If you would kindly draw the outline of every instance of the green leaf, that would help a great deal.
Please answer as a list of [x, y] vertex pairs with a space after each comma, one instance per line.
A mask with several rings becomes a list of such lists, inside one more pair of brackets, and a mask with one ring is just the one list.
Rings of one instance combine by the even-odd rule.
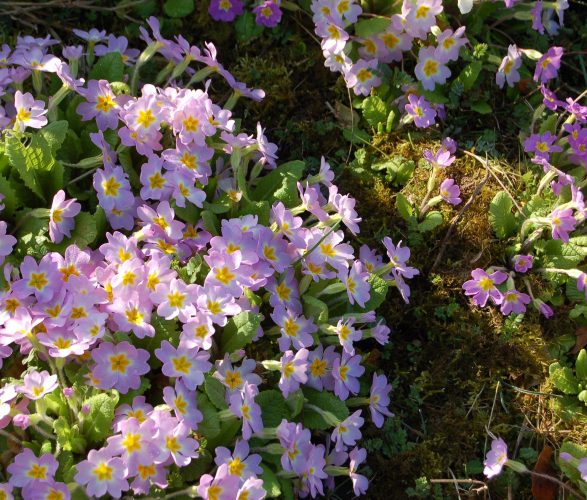
[[363, 105], [363, 116], [369, 124], [373, 127], [377, 127], [378, 124], [386, 121], [387, 115], [387, 110], [386, 106], [384, 102], [380, 97], [376, 96], [370, 96], [364, 100]]
[[384, 301], [386, 297], [389, 285], [385, 280], [375, 274], [371, 274], [367, 281], [370, 285], [370, 298], [366, 303], [363, 309], [367, 311], [376, 310]]
[[372, 169], [386, 171], [388, 180], [397, 184], [403, 185], [411, 178], [416, 166], [414, 161], [399, 155], [395, 155], [383, 162], [376, 163], [371, 166]]
[[239, 211], [239, 215], [242, 216], [249, 214], [256, 215], [258, 216], [258, 223], [264, 225], [269, 226], [270, 218], [270, 212], [271, 206], [269, 202], [265, 200], [261, 201], [254, 201], [245, 199], [241, 199], [241, 207]]
[[512, 211], [513, 203], [509, 195], [506, 192], [502, 191], [495, 195], [490, 205], [489, 212], [489, 219], [492, 227], [495, 233], [499, 238], [504, 239], [512, 235], [516, 231], [517, 227], [516, 219]]
[[263, 32], [263, 27], [258, 25], [255, 21], [255, 17], [252, 12], [246, 10], [244, 14], [238, 17], [234, 24], [236, 35], [237, 41], [242, 42], [246, 42], [259, 35]]
[[302, 296], [303, 305], [303, 309], [304, 315], [308, 318], [313, 317], [315, 323], [323, 323], [327, 321], [329, 316], [329, 313], [327, 304], [321, 300], [307, 294]]
[[205, 394], [197, 392], [197, 406], [203, 417], [203, 421], [198, 424], [198, 432], [208, 439], [212, 439], [216, 437], [220, 434], [220, 423], [216, 409]]
[[291, 420], [291, 414], [286, 402], [281, 392], [273, 389], [269, 389], [261, 392], [256, 396], [255, 401], [261, 408], [264, 427], [269, 428], [277, 427], [283, 419]]
[[45, 170], [49, 170], [54, 166], [55, 161], [50, 148], [46, 141], [42, 136], [35, 134], [27, 145], [23, 144], [19, 138], [15, 136], [6, 136], [5, 143], [5, 152], [8, 157], [11, 164], [18, 173], [26, 186], [35, 194], [44, 201], [47, 201], [41, 184], [38, 178], [37, 171]]
[[13, 215], [15, 210], [18, 205], [18, 200], [16, 192], [13, 187], [10, 181], [1, 175], [0, 176], [0, 192], [4, 197], [1, 203], [5, 205], [4, 211], [2, 213], [3, 218], [9, 218]]
[[224, 385], [217, 379], [209, 375], [205, 375], [204, 389], [207, 395], [211, 402], [216, 408], [220, 410], [228, 408], [225, 397], [226, 390]]
[[396, 200], [395, 204], [399, 214], [405, 220], [409, 220], [413, 215], [413, 209], [409, 201], [406, 196], [399, 192], [396, 196]]
[[441, 212], [435, 211], [430, 211], [425, 217], [423, 221], [418, 224], [418, 227], [421, 232], [426, 232], [431, 231], [439, 226], [443, 223], [443, 217]]
[[222, 333], [221, 340], [222, 351], [226, 353], [232, 353], [244, 347], [250, 343], [255, 335], [260, 324], [262, 316], [260, 314], [247, 311], [243, 311], [229, 320]]
[[[587, 483], [584, 482], [581, 477], [581, 473], [574, 464], [570, 461], [559, 459], [558, 464], [564, 474], [572, 480], [576, 484], [577, 484], [582, 493], [587, 497]], [[587, 448], [576, 443], [565, 441], [560, 448], [560, 453], [568, 453], [576, 459], [579, 460], [587, 457]]]
[[558, 363], [553, 363], [549, 368], [550, 379], [557, 389], [566, 394], [577, 394], [579, 391], [578, 386], [578, 382], [571, 369], [567, 367], [563, 367]]
[[482, 63], [479, 61], [473, 61], [464, 68], [461, 72], [457, 80], [462, 83], [465, 91], [467, 91], [471, 89], [477, 80], [482, 68]]
[[89, 406], [89, 412], [85, 415], [83, 427], [84, 433], [89, 440], [94, 443], [100, 443], [112, 433], [112, 423], [114, 416], [115, 409], [119, 399], [118, 393], [113, 392], [106, 392], [95, 395], [85, 400], [83, 404]]
[[61, 121], [56, 121], [49, 124], [40, 130], [40, 133], [50, 147], [54, 155], [64, 142], [68, 129], [68, 122], [65, 120], [59, 120]]
[[471, 109], [476, 112], [484, 115], [489, 114], [493, 111], [492, 110], [491, 106], [485, 101], [478, 101], [471, 104]]
[[355, 32], [356, 36], [363, 38], [367, 38], [372, 36], [385, 30], [389, 26], [390, 22], [389, 18], [379, 17], [373, 17], [369, 19], [362, 19], [355, 23]]
[[305, 163], [301, 161], [296, 160], [281, 165], [260, 179], [252, 195], [252, 199], [256, 201], [266, 200], [271, 202], [282, 201], [288, 209], [300, 203], [297, 189], [297, 181], [301, 179], [305, 168]]
[[581, 349], [578, 355], [576, 362], [575, 367], [577, 378], [581, 381], [587, 381], [587, 353], [585, 349]]
[[193, 12], [195, 7], [194, 0], [166, 0], [163, 6], [164, 13], [172, 18], [181, 18], [185, 17], [189, 15]]
[[281, 493], [280, 483], [276, 474], [268, 467], [262, 463], [261, 464], [263, 471], [260, 477], [263, 481], [263, 487], [266, 492], [266, 496], [269, 498], [276, 498], [280, 497]]
[[64, 251], [70, 244], [76, 244], [80, 249], [84, 249], [90, 245], [95, 240], [98, 235], [96, 221], [93, 215], [86, 212], [80, 212], [75, 218], [75, 226], [71, 233], [71, 237], [69, 238], [65, 237], [63, 241], [55, 245], [54, 246], [57, 251]]
[[103, 79], [112, 82], [122, 81], [124, 74], [124, 64], [122, 59], [122, 55], [118, 52], [111, 52], [99, 58], [92, 68], [87, 79], [92, 81], [92, 79], [99, 80]]
[[218, 219], [216, 215], [212, 212], [208, 210], [203, 210], [201, 214], [202, 220], [203, 220], [205, 229], [209, 232], [214, 236], [217, 236], [219, 233], [220, 224]]
[[[324, 391], [322, 392], [309, 388], [305, 387], [303, 391], [308, 403], [318, 407], [324, 411], [331, 413], [337, 420], [341, 421], [345, 419], [349, 416], [349, 411], [345, 403], [332, 393]], [[332, 425], [325, 420], [323, 416], [311, 409], [305, 406], [304, 411], [304, 425], [310, 429], [325, 430], [332, 428]]]

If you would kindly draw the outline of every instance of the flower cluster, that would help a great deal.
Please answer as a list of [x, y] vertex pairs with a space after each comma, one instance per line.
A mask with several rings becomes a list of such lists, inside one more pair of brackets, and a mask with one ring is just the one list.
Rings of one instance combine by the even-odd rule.
[[[368, 480], [358, 471], [367, 454], [358, 446], [367, 411], [378, 428], [390, 414], [390, 385], [363, 356], [375, 343], [386, 345], [391, 331], [374, 311], [394, 286], [407, 303], [411, 292], [407, 281], [419, 273], [408, 265], [410, 249], [386, 237], [383, 242], [388, 261], [365, 244], [357, 251], [345, 238], [361, 231], [354, 198], [341, 193], [333, 183], [334, 174], [324, 158], [317, 174], [304, 176], [304, 162], [278, 163], [277, 149], [259, 123], [255, 134], [244, 133], [231, 110], [239, 96], [262, 99], [263, 91], [248, 89], [221, 66], [211, 43], [202, 51], [181, 38], [164, 39], [154, 18], [141, 34], [149, 46], [141, 53], [129, 48], [125, 40], [95, 30], [77, 33], [88, 45], [63, 49], [70, 64], [49, 53], [53, 39], [21, 39], [8, 61], [3, 100], [5, 139], [32, 148], [59, 124], [55, 107], [61, 104], [80, 117], [81, 127], [88, 125], [96, 154], [71, 165], [94, 173], [75, 197], [59, 176], [55, 161], [45, 167], [58, 177], [49, 197], [32, 185], [31, 195], [52, 200], [51, 209], [35, 209], [35, 245], [45, 245], [46, 253], [8, 234], [8, 222], [0, 222], [0, 249], [6, 285], [0, 295], [0, 362], [24, 362], [23, 376], [6, 382], [0, 391], [1, 427], [34, 443], [14, 456], [3, 491], [7, 494], [18, 488], [23, 498], [69, 498], [68, 484], [79, 484], [90, 497], [148, 494], [153, 488], [184, 488], [187, 494], [204, 498], [264, 498], [268, 471], [276, 466], [271, 456], [281, 456], [281, 469], [302, 496], [317, 496], [334, 487], [335, 476], [349, 476], [357, 496], [367, 491]], [[96, 58], [117, 57], [130, 65], [126, 92], [107, 78], [76, 79], [81, 61], [90, 67]], [[158, 75], [170, 85], [143, 84], [137, 96], [139, 68], [158, 53], [169, 63]], [[234, 92], [222, 107], [214, 102], [209, 79], [200, 90], [192, 86], [212, 76], [220, 76]], [[35, 91], [44, 92], [50, 72], [56, 73], [63, 86], [47, 103], [22, 90], [31, 80]], [[40, 444], [55, 433], [58, 448]], [[181, 472], [195, 462], [202, 475]], [[105, 232], [88, 236], [86, 223]], [[263, 454], [250, 452], [252, 439]], [[15, 226], [16, 236], [31, 228]], [[368, 376], [371, 389], [359, 383]]]
[[[273, 28], [280, 23], [282, 15], [280, 0], [261, 0], [255, 2], [251, 10], [255, 17], [255, 21], [257, 25], [269, 28]], [[217, 21], [230, 22], [234, 21], [236, 17], [244, 13], [244, 4], [243, 0], [211, 0], [208, 11], [212, 18]]]

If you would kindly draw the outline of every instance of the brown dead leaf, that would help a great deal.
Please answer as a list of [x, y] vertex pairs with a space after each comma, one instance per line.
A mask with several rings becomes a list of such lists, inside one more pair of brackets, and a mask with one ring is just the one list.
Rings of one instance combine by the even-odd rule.
[[[532, 475], [532, 492], [534, 500], [554, 500], [556, 497], [558, 489], [558, 485], [553, 481]], [[552, 458], [553, 452], [552, 448], [547, 445], [545, 445], [539, 456], [533, 472], [535, 472], [549, 476], [555, 473], [554, 469], [552, 466]]]
[[571, 353], [577, 354], [583, 347], [587, 346], [587, 326], [581, 326], [576, 329], [575, 335], [576, 333], [576, 342], [574, 347]]

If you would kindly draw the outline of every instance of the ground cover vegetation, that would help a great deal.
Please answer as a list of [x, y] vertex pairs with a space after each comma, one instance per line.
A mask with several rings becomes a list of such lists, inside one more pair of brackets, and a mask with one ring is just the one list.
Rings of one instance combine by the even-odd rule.
[[153, 498], [354, 498], [580, 498], [587, 495], [587, 441], [584, 433], [587, 374], [587, 238], [584, 225], [587, 150], [586, 7], [580, 2], [406, 0], [402, 2], [329, 0], [244, 2], [240, 0], [138, 2], [7, 2], [0, 26], [1, 127], [0, 160], [2, 291], [0, 306], [2, 492], [6, 498], [148, 497]]

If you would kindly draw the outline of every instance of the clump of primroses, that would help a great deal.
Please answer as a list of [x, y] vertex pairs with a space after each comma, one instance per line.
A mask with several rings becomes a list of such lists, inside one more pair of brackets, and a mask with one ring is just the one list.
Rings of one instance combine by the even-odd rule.
[[[558, 113], [560, 125], [554, 129], [535, 132], [531, 130], [523, 142], [524, 151], [530, 156], [529, 167], [535, 169], [540, 180], [533, 202], [540, 199], [541, 207], [534, 212], [530, 204], [519, 208], [516, 226], [519, 236], [519, 252], [511, 255], [507, 266], [493, 266], [488, 269], [475, 269], [472, 273], [472, 279], [465, 282], [462, 287], [475, 305], [482, 307], [489, 303], [499, 306], [504, 315], [524, 313], [530, 303], [546, 318], [553, 316], [554, 312], [551, 306], [546, 303], [549, 297], [538, 298], [533, 292], [529, 275], [540, 274], [549, 278], [558, 277], [566, 284], [567, 290], [574, 289], [581, 295], [585, 294], [587, 281], [582, 259], [570, 260], [561, 258], [583, 248], [583, 237], [579, 232], [586, 217], [585, 199], [581, 188], [584, 183], [587, 164], [587, 106], [581, 104], [578, 99], [568, 98], [564, 101], [542, 84], [540, 88], [543, 108], [549, 114]], [[516, 289], [516, 280], [525, 288], [525, 293]], [[550, 240], [549, 246], [545, 246], [545, 240]]]
[[[43, 240], [49, 249], [43, 256], [15, 237], [20, 228], [0, 221], [0, 257], [4, 262], [4, 286], [0, 296], [0, 362], [25, 365], [21, 376], [5, 380], [0, 391], [0, 425], [16, 439], [1, 492], [25, 498], [70, 498], [69, 486], [78, 485], [89, 497], [150, 495], [161, 489], [201, 498], [265, 498], [268, 468], [293, 485], [300, 496], [323, 496], [339, 475], [349, 477], [356, 496], [366, 493], [368, 481], [361, 471], [367, 453], [359, 444], [367, 421], [381, 428], [389, 411], [391, 385], [365, 358], [372, 346], [388, 343], [390, 330], [373, 310], [383, 300], [388, 287], [395, 287], [407, 303], [411, 292], [407, 282], [419, 272], [408, 264], [410, 249], [385, 237], [385, 257], [365, 245], [355, 249], [347, 240], [361, 230], [354, 199], [337, 191], [329, 164], [324, 158], [318, 174], [305, 173], [302, 161], [280, 165], [277, 148], [259, 124], [253, 134], [240, 130], [231, 110], [239, 96], [260, 100], [264, 94], [239, 82], [218, 62], [213, 44], [201, 50], [181, 38], [163, 39], [155, 18], [141, 34], [148, 47], [139, 55], [124, 39], [95, 30], [77, 33], [85, 45], [63, 48], [63, 59], [55, 39], [23, 37], [14, 49], [4, 45], [5, 60], [1, 114], [6, 138], [36, 137], [54, 122], [61, 102], [97, 131], [89, 133], [97, 153], [76, 165], [94, 169], [72, 182], [88, 187], [71, 192], [65, 182], [48, 197], [49, 208], [34, 211], [44, 224], [32, 246]], [[114, 52], [130, 64], [127, 93], [107, 79], [79, 79], [78, 72]], [[132, 61], [146, 64], [155, 53], [169, 63], [161, 74], [168, 85], [144, 83], [135, 94], [140, 77]], [[95, 236], [91, 247], [72, 243], [85, 229], [80, 226], [81, 214], [107, 228]], [[212, 98], [210, 75], [234, 90], [223, 106]], [[52, 77], [62, 81], [62, 88], [50, 99], [43, 93]], [[234, 0], [210, 4], [225, 16], [240, 3]], [[267, 1], [257, 7], [266, 18], [275, 6]], [[186, 475], [183, 468], [195, 464]]]

